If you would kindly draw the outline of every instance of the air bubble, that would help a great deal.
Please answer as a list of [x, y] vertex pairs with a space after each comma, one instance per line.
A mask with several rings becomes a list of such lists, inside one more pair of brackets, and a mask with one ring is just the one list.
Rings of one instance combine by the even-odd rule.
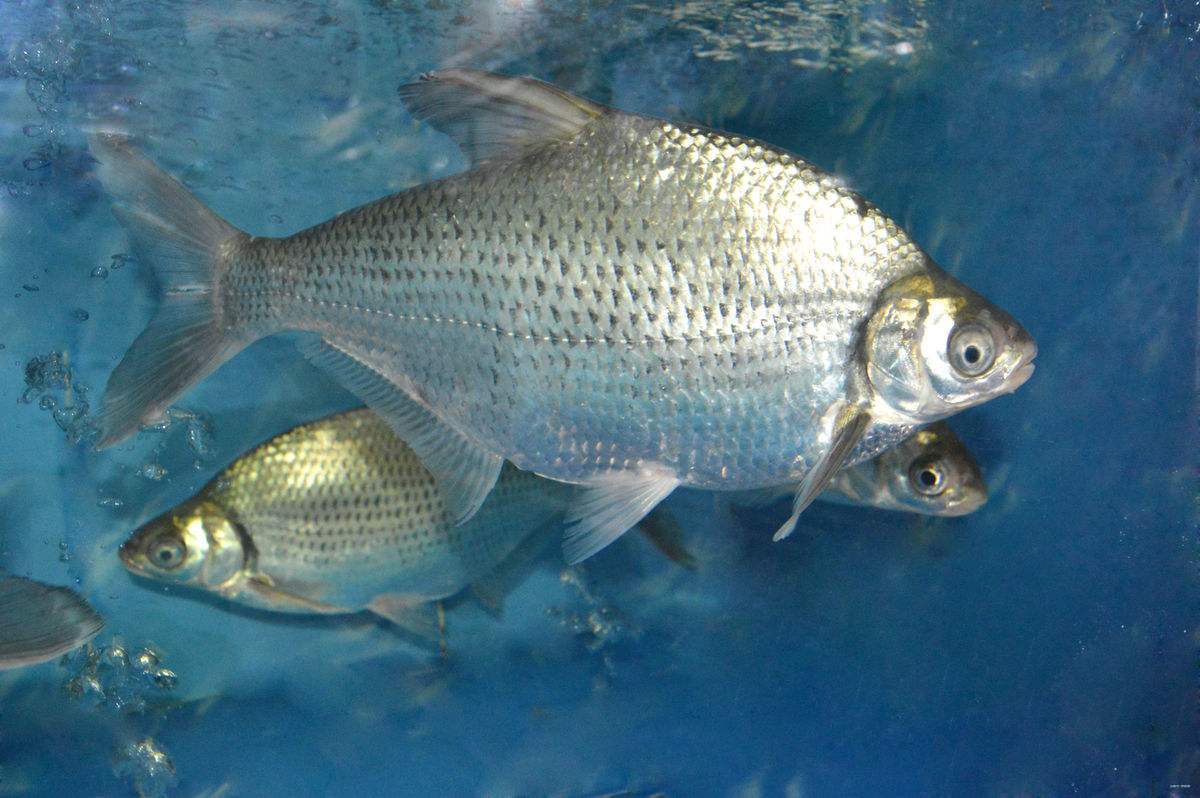
[[162, 666], [161, 657], [153, 648], [145, 646], [131, 659], [125, 647], [115, 642], [109, 645], [97, 647], [91, 643], [64, 656], [60, 661], [70, 676], [62, 686], [67, 695], [76, 700], [117, 713], [139, 713], [165, 702], [178, 682], [174, 672]]
[[160, 481], [166, 476], [167, 472], [165, 468], [160, 464], [156, 462], [151, 462], [143, 465], [139, 471], [140, 475], [147, 479], [154, 481]]
[[136, 794], [142, 798], [165, 798], [173, 790], [177, 783], [176, 769], [172, 760], [152, 738], [145, 738], [139, 742], [126, 745], [121, 751], [114, 768], [114, 774], [129, 780]]

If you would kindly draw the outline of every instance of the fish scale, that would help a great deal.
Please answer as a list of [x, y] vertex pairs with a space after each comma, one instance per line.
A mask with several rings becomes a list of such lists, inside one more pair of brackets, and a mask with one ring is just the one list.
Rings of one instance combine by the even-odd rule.
[[225, 508], [252, 540], [258, 572], [283, 576], [287, 582], [319, 587], [311, 597], [336, 606], [360, 607], [382, 592], [400, 592], [435, 598], [451, 594], [495, 566], [526, 536], [562, 514], [570, 488], [509, 467], [479, 515], [463, 526], [453, 525], [432, 475], [377, 416], [364, 409], [336, 415], [277, 436], [232, 463], [200, 498]]

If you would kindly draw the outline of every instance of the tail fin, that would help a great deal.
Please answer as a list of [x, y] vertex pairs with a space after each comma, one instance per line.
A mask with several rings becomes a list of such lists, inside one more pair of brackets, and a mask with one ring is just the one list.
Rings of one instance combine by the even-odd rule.
[[113, 212], [126, 228], [136, 257], [152, 268], [159, 281], [162, 294], [159, 309], [147, 328], [139, 335], [107, 381], [101, 416], [101, 448], [118, 443], [163, 413], [174, 400], [243, 347], [246, 343], [230, 335], [220, 322], [216, 288], [224, 254], [235, 241], [249, 237], [213, 213], [178, 182], [134, 151], [125, 138], [99, 133], [90, 139], [90, 149], [100, 163], [98, 175], [114, 201]]

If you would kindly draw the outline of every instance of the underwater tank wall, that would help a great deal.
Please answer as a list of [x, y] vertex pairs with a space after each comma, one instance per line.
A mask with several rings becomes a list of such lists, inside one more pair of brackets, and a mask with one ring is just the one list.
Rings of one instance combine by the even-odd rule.
[[[0, 516], [0, 571], [76, 590], [106, 621], [97, 637], [61, 659], [0, 672], [0, 794], [29, 795], [1152, 795], [1200, 793], [1200, 491], [1197, 314], [1200, 274], [1200, 7], [1191, 2], [683, 2], [359, 2], [0, 0]], [[239, 456], [285, 430], [358, 405], [358, 398], [299, 354], [299, 334], [256, 342], [176, 400], [163, 420], [113, 447], [96, 449], [106, 379], [158, 308], [159, 283], [116, 217], [87, 137], [115, 130], [235, 226], [259, 237], [288, 235], [374, 199], [465, 170], [468, 161], [450, 138], [409, 113], [396, 89], [430, 70], [462, 67], [531, 77], [614, 108], [751, 136], [803, 157], [879, 207], [944, 269], [1018, 318], [1038, 344], [1037, 373], [1019, 390], [953, 416], [948, 423], [979, 463], [989, 500], [963, 517], [939, 517], [820, 502], [803, 511], [795, 535], [772, 543], [790, 503], [733, 504], [721, 493], [680, 488], [665, 501], [679, 537], [628, 534], [583, 563], [567, 566], [555, 540], [508, 585], [502, 612], [482, 592], [445, 602], [445, 652], [373, 615], [282, 614], [129, 574], [117, 551], [134, 530], [188, 499]]]

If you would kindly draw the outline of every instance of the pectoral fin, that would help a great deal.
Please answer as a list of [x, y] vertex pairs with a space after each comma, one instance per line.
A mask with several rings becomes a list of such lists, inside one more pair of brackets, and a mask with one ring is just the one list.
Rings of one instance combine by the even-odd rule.
[[775, 534], [772, 540], [779, 541], [791, 534], [802, 511], [826, 489], [833, 477], [845, 464], [850, 454], [862, 438], [870, 422], [870, 414], [857, 406], [846, 406], [838, 413], [835, 419], [829, 447], [825, 453], [805, 476], [798, 486], [791, 515]]
[[575, 501], [567, 517], [569, 525], [563, 544], [564, 555], [568, 564], [577, 564], [605, 547], [637, 523], [680, 484], [678, 477], [668, 469], [655, 464], [641, 469], [610, 472], [587, 483]]
[[463, 434], [450, 426], [351, 349], [331, 342], [313, 340], [302, 345], [302, 351], [315, 364], [327, 371], [387, 421], [389, 425], [416, 453], [424, 465], [437, 479], [448, 508], [456, 523], [462, 523], [474, 515], [496, 482], [503, 463], [501, 457], [482, 448]]
[[[277, 612], [330, 615], [351, 614], [357, 611], [309, 598], [306, 594], [319, 594], [320, 590], [313, 585], [296, 583], [282, 584], [262, 574], [255, 574], [238, 585], [236, 600], [257, 607]], [[226, 594], [230, 598], [234, 597]]]

